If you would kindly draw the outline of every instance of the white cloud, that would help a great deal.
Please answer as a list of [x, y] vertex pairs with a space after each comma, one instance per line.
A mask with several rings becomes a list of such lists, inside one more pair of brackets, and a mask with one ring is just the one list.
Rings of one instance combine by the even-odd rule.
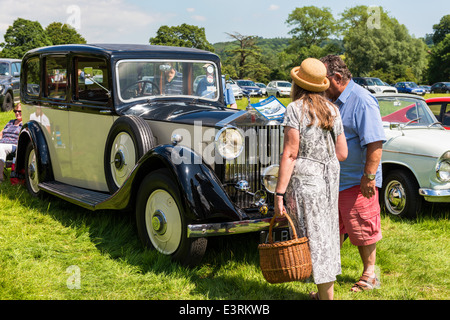
[[190, 13], [194, 12], [195, 10], [195, 8], [187, 8], [186, 11]]
[[271, 11], [275, 11], [279, 9], [280, 7], [278, 5], [272, 4], [270, 5], [268, 10]]
[[[103, 43], [107, 42], [126, 43], [148, 43], [148, 39], [156, 33], [157, 29], [176, 15], [172, 14], [164, 14], [156, 12], [147, 12], [141, 8], [128, 4], [123, 0], [103, 0], [99, 1], [81, 0], [76, 1], [70, 0], [59, 0], [57, 6], [53, 0], [24, 0], [20, 1], [12, 0], [2, 0], [2, 9], [0, 13], [0, 42], [3, 42], [3, 36], [9, 26], [18, 18], [22, 18], [34, 21], [39, 21], [43, 28], [52, 22], [56, 22], [69, 23], [73, 25], [73, 21], [78, 21], [80, 28], [76, 30], [86, 39], [88, 43]], [[80, 9], [73, 11], [67, 11], [70, 6]]]

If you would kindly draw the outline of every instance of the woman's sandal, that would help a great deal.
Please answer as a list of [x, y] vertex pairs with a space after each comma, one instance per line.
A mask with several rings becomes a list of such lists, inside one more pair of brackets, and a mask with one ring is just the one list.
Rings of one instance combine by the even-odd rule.
[[360, 292], [369, 290], [378, 289], [380, 288], [381, 284], [378, 278], [377, 278], [375, 274], [374, 276], [369, 278], [370, 277], [366, 275], [362, 275], [359, 280], [359, 281], [355, 283], [351, 289], [352, 292]]

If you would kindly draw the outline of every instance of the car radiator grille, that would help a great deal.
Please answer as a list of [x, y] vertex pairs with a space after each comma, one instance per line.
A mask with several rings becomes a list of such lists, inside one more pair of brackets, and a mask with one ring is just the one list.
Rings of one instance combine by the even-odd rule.
[[[243, 209], [255, 208], [254, 197], [246, 193], [236, 190], [235, 185], [239, 180], [246, 180], [249, 184], [249, 192], [254, 193], [259, 190], [265, 190], [261, 180], [262, 174], [264, 170], [271, 165], [279, 164], [283, 146], [284, 132], [282, 125], [274, 125], [270, 126], [259, 126], [239, 127], [245, 137], [245, 144], [242, 152], [238, 158], [226, 161], [223, 176], [223, 181], [225, 189], [237, 206]], [[269, 206], [273, 201], [273, 196], [268, 193], [268, 198]]]

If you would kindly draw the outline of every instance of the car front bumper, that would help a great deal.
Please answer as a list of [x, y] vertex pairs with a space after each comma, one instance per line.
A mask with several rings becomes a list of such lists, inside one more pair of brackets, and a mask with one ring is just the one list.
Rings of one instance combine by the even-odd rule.
[[[268, 218], [266, 218], [251, 220], [247, 220], [228, 222], [220, 223], [198, 224], [192, 224], [188, 225], [187, 238], [194, 238], [216, 236], [233, 235], [268, 230], [270, 225], [271, 217]], [[275, 221], [273, 228], [281, 228], [287, 226], [287, 220], [283, 220], [279, 221]]]
[[450, 202], [450, 190], [448, 189], [444, 189], [440, 190], [436, 189], [432, 189], [420, 188], [419, 190], [419, 194], [423, 196], [426, 201], [431, 202], [442, 202], [440, 203]]

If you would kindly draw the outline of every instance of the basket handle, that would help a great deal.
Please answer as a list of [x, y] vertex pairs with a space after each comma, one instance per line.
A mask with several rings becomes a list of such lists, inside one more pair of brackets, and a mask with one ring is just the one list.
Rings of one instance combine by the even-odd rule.
[[[289, 215], [285, 211], [284, 215], [287, 219], [291, 227], [293, 233], [292, 238], [292, 239], [296, 239], [298, 238], [296, 230], [294, 225], [293, 224], [292, 220]], [[270, 223], [269, 230], [268, 243], [272, 244], [273, 243], [273, 239], [272, 232], [274, 222], [277, 215], [274, 215], [271, 220]]]

